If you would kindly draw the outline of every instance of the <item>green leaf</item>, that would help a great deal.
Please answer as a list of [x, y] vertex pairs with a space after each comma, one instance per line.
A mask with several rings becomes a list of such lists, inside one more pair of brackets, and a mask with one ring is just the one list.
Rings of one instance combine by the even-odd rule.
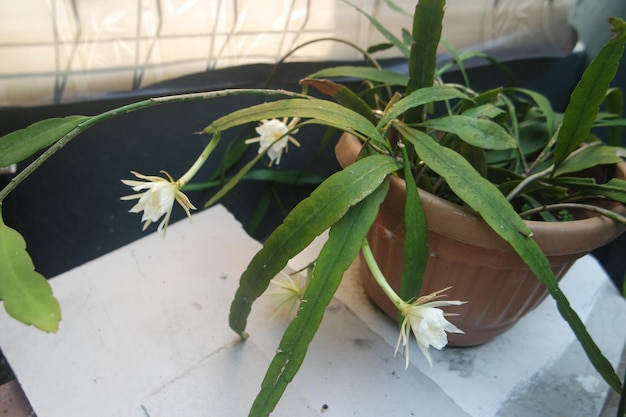
[[611, 387], [617, 392], [621, 392], [621, 383], [611, 364], [602, 353], [587, 331], [585, 326], [560, 289], [549, 263], [542, 250], [531, 237], [531, 231], [496, 187], [477, 173], [466, 160], [454, 151], [438, 144], [434, 139], [422, 132], [399, 123], [397, 127], [399, 132], [413, 144], [416, 150], [428, 167], [445, 179], [451, 190], [482, 217], [492, 230], [509, 243], [545, 287], [556, 302], [558, 310], [573, 331], [594, 367]]
[[621, 179], [615, 178], [604, 184], [599, 184], [590, 178], [568, 177], [560, 177], [556, 178], [546, 179], [548, 183], [574, 189], [579, 193], [583, 195], [600, 196], [604, 196], [614, 201], [624, 204], [626, 204], [626, 181]]
[[442, 26], [445, 5], [445, 1], [441, 0], [423, 0], [418, 2], [415, 8], [412, 31], [413, 39], [409, 60], [409, 71], [410, 79], [408, 84], [406, 93], [408, 94], [419, 89], [433, 85], [436, 68], [437, 49], [441, 38]]
[[541, 94], [535, 91], [522, 88], [507, 88], [504, 92], [515, 92], [522, 93], [529, 96], [537, 105], [541, 110], [545, 118], [548, 135], [551, 138], [554, 133], [555, 129], [555, 114], [550, 102], [548, 98]]
[[269, 211], [270, 205], [275, 196], [269, 184], [266, 184], [263, 192], [260, 198], [254, 204], [255, 208], [252, 214], [249, 219], [244, 226], [245, 231], [250, 235], [254, 234]]
[[232, 303], [229, 320], [231, 328], [241, 336], [245, 337], [245, 328], [252, 303], [264, 292], [272, 278], [287, 265], [288, 260], [303, 250], [316, 237], [343, 217], [350, 207], [356, 204], [374, 191], [390, 173], [400, 168], [400, 164], [391, 157], [384, 155], [374, 155], [362, 159], [326, 179], [310, 196], [299, 203], [269, 237], [262, 248], [254, 257], [241, 277], [239, 287]]
[[328, 239], [321, 251], [315, 266], [313, 277], [307, 287], [298, 313], [283, 335], [276, 354], [271, 363], [262, 384], [261, 390], [257, 396], [249, 414], [251, 416], [268, 416], [279, 401], [288, 384], [292, 381], [304, 360], [309, 345], [318, 329], [323, 317], [325, 309], [336, 292], [344, 273], [357, 255], [364, 239], [378, 212], [380, 204], [387, 193], [389, 182], [387, 178], [374, 192], [350, 209], [330, 230]]
[[23, 129], [18, 130], [8, 134], [0, 138], [0, 167], [7, 166], [21, 161], [32, 155], [39, 150], [46, 148], [60, 139], [81, 123], [91, 118], [87, 116], [69, 116], [64, 118], [56, 118], [43, 120], [35, 123]]
[[[622, 91], [618, 88], [610, 88], [607, 92], [605, 100], [607, 111], [620, 117], [623, 117], [624, 96]], [[621, 143], [621, 126], [611, 126], [608, 130], [608, 145], [617, 146]]]
[[41, 330], [48, 332], [56, 332], [61, 318], [60, 306], [57, 300], [53, 295], [50, 285], [45, 278], [34, 270], [34, 266], [30, 257], [26, 251], [26, 243], [19, 233], [5, 225], [0, 213], [0, 266], [0, 300], [4, 300], [4, 306], [8, 314], [25, 324], [32, 325]]
[[463, 111], [463, 115], [476, 118], [483, 118], [493, 119], [501, 116], [505, 114], [504, 110], [494, 105], [490, 104], [484, 104], [477, 106], [468, 108], [467, 110]]
[[242, 178], [245, 180], [274, 181], [274, 182], [295, 185], [316, 185], [322, 182], [325, 178], [320, 175], [313, 174], [298, 170], [288, 170], [266, 169], [257, 169], [249, 172]]
[[558, 140], [554, 150], [555, 158], [555, 171], [578, 146], [585, 141], [598, 113], [600, 106], [604, 100], [610, 83], [615, 76], [626, 42], [626, 23], [617, 17], [610, 19], [615, 36], [607, 42], [584, 72], [580, 81], [575, 88], [571, 95], [570, 100], [563, 117], [563, 122], [558, 134]]
[[336, 103], [326, 100], [312, 98], [308, 99], [288, 99], [265, 103], [236, 111], [218, 119], [205, 128], [202, 132], [208, 134], [222, 131], [246, 123], [267, 119], [289, 117], [314, 118], [336, 127], [340, 126], [346, 130], [354, 130], [379, 142], [385, 143], [384, 139], [375, 127], [367, 118]]
[[[452, 45], [443, 40], [442, 41], [448, 50], [449, 49], [454, 58], [455, 59], [441, 66], [437, 71], [437, 76], [440, 77], [448, 71], [456, 66], [460, 69], [464, 68], [463, 62], [472, 59], [481, 58], [489, 62], [494, 67], [507, 76], [509, 84], [513, 83], [515, 79], [513, 72], [507, 66], [503, 64], [495, 58], [483, 52], [471, 50], [462, 52], [457, 55], [453, 50]], [[464, 74], [465, 85], [469, 87], [469, 79]]]
[[392, 10], [401, 14], [408, 17], [412, 17], [412, 14], [408, 12], [401, 7], [390, 0], [385, 0], [386, 5]]
[[403, 267], [400, 292], [400, 297], [404, 300], [408, 301], [419, 296], [422, 285], [424, 273], [428, 259], [428, 238], [426, 218], [420, 200], [418, 189], [411, 171], [408, 153], [405, 145], [402, 148], [406, 189], [405, 216], [404, 220], [406, 233], [403, 249]]
[[[268, 148], [265, 153], [259, 153], [252, 159], [248, 162], [232, 177], [205, 203], [204, 207], [206, 208], [211, 206], [216, 203], [241, 181], [245, 174], [249, 172], [254, 166], [265, 154], [269, 148]], [[219, 132], [214, 134], [219, 137]]]
[[442, 85], [435, 85], [430, 87], [420, 89], [399, 100], [388, 109], [378, 123], [378, 127], [383, 127], [392, 120], [402, 115], [408, 110], [428, 103], [456, 99], [460, 99], [471, 100], [466, 94], [453, 87]]
[[392, 34], [387, 28], [370, 15], [363, 10], [347, 0], [342, 0], [346, 3], [352, 6], [359, 12], [365, 16], [369, 21], [379, 32], [386, 39], [391, 43], [406, 57], [408, 57], [410, 52], [408, 47], [403, 43], [401, 39]]
[[336, 66], [338, 67], [325, 68], [310, 75], [306, 78], [336, 78], [341, 77], [363, 79], [375, 82], [378, 82], [390, 85], [406, 86], [408, 80], [408, 76], [396, 72], [378, 69], [373, 67], [355, 66]]
[[621, 147], [603, 146], [588, 146], [587, 148], [569, 157], [559, 168], [554, 174], [555, 177], [568, 173], [578, 172], [601, 165], [617, 164], [617, 163], [621, 162], [623, 157], [626, 157], [626, 149]]
[[320, 80], [316, 79], [307, 78], [300, 81], [300, 85], [306, 85], [314, 87], [319, 91], [332, 97], [341, 105], [361, 115], [370, 121], [371, 125], [376, 125], [378, 120], [367, 103], [351, 90], [343, 85], [324, 79]]
[[467, 143], [474, 146], [485, 149], [499, 150], [512, 149], [517, 146], [515, 139], [501, 126], [489, 120], [462, 115], [452, 115], [429, 120], [419, 125], [454, 134], [458, 136]]
[[385, 51], [393, 48], [394, 46], [393, 44], [385, 42], [386, 43], [381, 43], [374, 45], [372, 45], [367, 48], [366, 52], [371, 55], [377, 52]]

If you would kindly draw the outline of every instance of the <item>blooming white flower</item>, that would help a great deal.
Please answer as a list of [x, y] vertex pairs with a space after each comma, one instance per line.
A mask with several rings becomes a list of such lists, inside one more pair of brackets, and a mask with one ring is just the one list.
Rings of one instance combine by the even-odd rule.
[[455, 333], [464, 333], [445, 318], [446, 314], [439, 307], [464, 304], [466, 302], [460, 301], [432, 301], [442, 297], [440, 294], [450, 288], [450, 287], [444, 289], [425, 296], [420, 297], [414, 301], [409, 303], [405, 303], [401, 308], [401, 313], [404, 318], [400, 328], [400, 332], [394, 354], [396, 354], [401, 344], [403, 346], [406, 368], [408, 368], [409, 362], [409, 342], [411, 330], [413, 333], [419, 347], [432, 367], [432, 358], [428, 349], [431, 346], [439, 350], [447, 345], [447, 337], [446, 332]]
[[275, 161], [279, 165], [283, 151], [287, 149], [288, 143], [291, 142], [296, 146], [300, 146], [297, 140], [291, 136], [287, 134], [299, 121], [299, 118], [295, 118], [287, 125], [287, 117], [282, 120], [274, 119], [268, 120], [264, 119], [255, 131], [261, 136], [255, 138], [249, 139], [244, 142], [247, 144], [259, 142], [259, 148], [258, 153], [261, 154], [267, 150], [267, 154], [270, 159], [270, 165]]
[[142, 222], [144, 222], [143, 231], [153, 222], [157, 222], [162, 216], [165, 216], [159, 225], [157, 230], [160, 231], [167, 228], [173, 207], [174, 201], [178, 202], [183, 208], [190, 219], [190, 209], [196, 209], [191, 203], [187, 196], [180, 190], [180, 186], [167, 172], [161, 171], [169, 178], [164, 178], [156, 176], [148, 176], [132, 171], [132, 174], [145, 181], [129, 180], [121, 180], [124, 184], [129, 186], [135, 191], [144, 191], [137, 194], [121, 197], [122, 200], [126, 200], [139, 199], [136, 205], [131, 208], [129, 212], [138, 213], [143, 211]]
[[274, 298], [276, 310], [273, 316], [283, 313], [290, 317], [297, 308], [302, 300], [303, 295], [306, 289], [308, 282], [308, 278], [303, 278], [300, 273], [290, 274], [282, 271], [269, 282], [275, 287], [265, 294]]

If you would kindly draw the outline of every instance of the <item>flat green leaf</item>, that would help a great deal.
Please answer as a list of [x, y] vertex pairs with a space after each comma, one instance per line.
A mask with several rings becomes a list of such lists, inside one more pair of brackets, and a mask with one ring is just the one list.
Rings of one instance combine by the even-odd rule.
[[363, 79], [375, 82], [379, 82], [389, 85], [406, 86], [408, 80], [408, 76], [392, 71], [382, 70], [374, 67], [354, 66], [339, 66], [337, 67], [325, 68], [310, 75], [306, 78], [334, 78], [341, 77]]
[[405, 215], [404, 218], [406, 234], [403, 249], [403, 267], [400, 292], [400, 296], [403, 300], [407, 301], [418, 297], [423, 283], [423, 277], [426, 267], [428, 259], [428, 233], [426, 219], [420, 200], [418, 189], [411, 171], [408, 153], [405, 145], [402, 148], [406, 189]]
[[389, 182], [387, 178], [379, 187], [366, 198], [354, 206], [334, 225], [330, 228], [329, 237], [322, 249], [317, 260], [312, 278], [306, 289], [301, 306], [295, 318], [286, 330], [262, 383], [262, 387], [253, 405], [249, 415], [253, 417], [269, 415], [280, 399], [288, 384], [292, 381], [304, 360], [309, 345], [318, 329], [323, 317], [325, 309], [334, 295], [342, 279], [344, 273], [356, 257], [363, 241], [376, 216], [389, 187]]
[[87, 116], [69, 116], [64, 118], [55, 118], [43, 120], [35, 123], [23, 129], [18, 130], [8, 134], [0, 138], [0, 167], [7, 166], [21, 161], [32, 155], [39, 150], [46, 148], [60, 139], [81, 123], [91, 118]]
[[496, 187], [483, 177], [460, 155], [456, 152], [439, 144], [428, 135], [418, 130], [410, 128], [402, 124], [397, 124], [398, 129], [402, 135], [412, 143], [418, 154], [424, 161], [428, 167], [445, 179], [452, 191], [483, 217], [488, 224], [496, 229], [499, 234], [508, 241], [521, 236], [529, 236], [531, 232], [526, 225], [519, 217], [511, 205]]
[[570, 100], [563, 117], [563, 122], [558, 134], [558, 140], [554, 150], [555, 158], [555, 171], [578, 146], [585, 141], [596, 118], [600, 106], [604, 100], [610, 84], [616, 73], [626, 42], [626, 23], [618, 18], [611, 18], [612, 30], [616, 33], [600, 51], [584, 72], [580, 80], [571, 95]]
[[304, 249], [316, 237], [343, 217], [350, 207], [356, 204], [374, 191], [390, 173], [400, 168], [400, 164], [391, 157], [383, 155], [374, 155], [362, 159], [326, 179], [310, 196], [299, 203], [269, 237], [262, 248], [254, 257], [241, 277], [239, 287], [231, 306], [229, 321], [231, 328], [245, 338], [245, 328], [252, 304], [266, 289], [271, 279], [282, 270], [290, 259]]
[[496, 187], [477, 173], [466, 160], [454, 151], [438, 144], [434, 139], [422, 132], [397, 123], [398, 131], [413, 144], [416, 150], [428, 167], [445, 179], [451, 190], [482, 217], [492, 230], [509, 243], [545, 287], [556, 302], [558, 310], [573, 331], [594, 367], [616, 392], [621, 392], [621, 382], [610, 363], [602, 353], [587, 331], [585, 326], [560, 289], [549, 263], [542, 250], [532, 238], [530, 230], [503, 195], [498, 191]]
[[477, 106], [468, 108], [467, 110], [463, 111], [463, 115], [476, 118], [483, 118], [493, 119], [497, 117], [501, 116], [505, 114], [504, 110], [494, 105], [490, 104], [485, 104]]
[[[626, 119], [622, 118], [603, 118], [605, 119], [598, 120], [594, 122], [593, 127], [625, 127], [626, 125]], [[620, 142], [621, 140], [621, 135], [620, 137]]]
[[429, 120], [419, 125], [454, 134], [458, 136], [465, 142], [471, 145], [484, 149], [497, 150], [514, 149], [517, 145], [515, 139], [501, 126], [490, 120], [477, 118], [464, 115], [451, 115]]
[[0, 300], [3, 300], [7, 313], [24, 324], [32, 325], [41, 330], [48, 332], [56, 332], [61, 318], [60, 306], [57, 300], [53, 295], [50, 285], [45, 278], [34, 270], [34, 266], [30, 257], [26, 251], [26, 243], [18, 232], [4, 224], [0, 212]]
[[454, 87], [443, 85], [434, 85], [434, 86], [423, 88], [408, 95], [399, 100], [387, 109], [385, 113], [378, 123], [378, 127], [382, 127], [386, 125], [392, 120], [404, 114], [408, 110], [425, 104], [454, 99], [460, 99], [471, 100], [468, 96]]
[[585, 149], [569, 157], [558, 169], [554, 174], [555, 177], [568, 173], [573, 173], [578, 172], [601, 165], [617, 164], [617, 163], [621, 162], [623, 157], [626, 157], [626, 148], [607, 146], [590, 146]]
[[356, 131], [379, 142], [384, 142], [384, 139], [372, 123], [365, 117], [356, 112], [350, 110], [339, 104], [326, 100], [311, 98], [309, 99], [288, 99], [260, 104], [233, 112], [216, 120], [204, 129], [203, 133], [209, 134], [219, 132], [246, 123], [267, 119], [289, 117], [312, 118], [325, 122], [333, 126]]
[[600, 185], [590, 178], [568, 177], [559, 177], [545, 180], [548, 183], [574, 189], [579, 193], [583, 195], [600, 196], [604, 196], [614, 201], [624, 204], [626, 204], [626, 181], [621, 179], [613, 178], [608, 182]]

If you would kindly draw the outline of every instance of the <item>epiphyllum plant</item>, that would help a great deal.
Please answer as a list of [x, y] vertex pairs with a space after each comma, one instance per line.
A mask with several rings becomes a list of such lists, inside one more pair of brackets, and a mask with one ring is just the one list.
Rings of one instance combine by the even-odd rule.
[[[428, 258], [425, 222], [416, 186], [442, 191], [446, 196], [475, 210], [496, 233], [511, 245], [549, 291], [599, 373], [616, 392], [622, 393], [622, 383], [561, 291], [547, 261], [516, 209], [520, 195], [533, 210], [561, 209], [572, 194], [576, 201], [566, 205], [597, 211], [625, 224], [623, 216], [583, 202], [588, 197], [626, 203], [626, 181], [614, 179], [604, 184], [566, 174], [620, 162], [626, 151], [616, 146], [604, 146], [589, 133], [592, 126], [620, 126], [626, 123], [610, 114], [599, 113], [599, 106], [606, 101], [610, 111], [621, 96], [609, 88], [626, 42], [626, 23], [618, 18], [610, 20], [615, 34], [587, 69], [572, 96], [564, 116], [554, 113], [547, 100], [535, 92], [502, 88], [478, 93], [465, 86], [441, 84], [436, 71], [436, 49], [439, 42], [445, 1], [421, 0], [415, 9], [410, 47], [383, 29], [389, 40], [408, 56], [408, 76], [370, 67], [331, 68], [302, 81], [304, 93], [269, 90], [230, 90], [151, 99], [94, 116], [77, 116], [43, 121], [0, 139], [0, 166], [19, 162], [40, 149], [47, 148], [33, 164], [25, 168], [0, 194], [0, 201], [51, 155], [83, 131], [108, 118], [153, 106], [180, 101], [215, 99], [229, 95], [254, 94], [277, 100], [239, 110], [214, 121], [202, 131], [213, 138], [189, 171], [176, 181], [159, 177], [144, 177], [147, 183], [129, 184], [144, 192], [135, 211], [143, 209], [145, 222], [154, 222], [170, 212], [176, 197], [187, 211], [193, 208], [181, 192], [219, 143], [223, 131], [247, 123], [258, 123], [260, 153], [239, 171], [206, 205], [216, 203], [266, 154], [278, 164], [291, 134], [307, 124], [322, 124], [354, 134], [366, 144], [357, 162], [328, 178], [287, 216], [248, 265], [231, 306], [229, 326], [245, 340], [247, 319], [253, 304], [291, 259], [328, 228], [329, 233], [303, 290], [284, 283], [283, 288], [292, 292], [291, 299], [303, 301], [284, 334], [249, 415], [269, 415], [302, 363], [309, 345], [346, 270], [362, 249], [377, 279], [403, 315], [398, 347], [406, 349], [411, 331], [425, 353], [428, 346], [441, 347], [445, 342], [445, 332], [460, 331], [444, 317], [441, 307], [463, 301], [439, 299], [445, 289], [419, 298], [421, 279]], [[49, 332], [57, 329], [61, 311], [45, 280], [35, 272], [20, 234], [0, 223], [0, 297], [10, 315]], [[371, 259], [365, 237], [376, 216], [393, 174], [402, 176], [407, 184], [406, 237], [403, 285], [399, 294], [393, 293]], [[337, 83], [318, 78], [349, 75], [366, 79], [367, 93], [361, 97]], [[305, 94], [312, 87], [332, 96], [325, 101]], [[527, 129], [540, 132], [541, 141], [528, 141]], [[444, 106], [444, 116], [432, 115], [436, 103]], [[399, 86], [404, 94], [387, 94], [388, 86]], [[489, 162], [499, 175], [491, 176], [486, 167]]]

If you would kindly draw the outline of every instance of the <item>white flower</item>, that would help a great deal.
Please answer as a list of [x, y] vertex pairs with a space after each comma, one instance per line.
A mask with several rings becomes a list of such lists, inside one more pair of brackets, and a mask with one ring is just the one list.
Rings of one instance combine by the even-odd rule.
[[461, 301], [431, 301], [441, 297], [440, 293], [446, 291], [450, 287], [419, 298], [411, 303], [405, 303], [401, 309], [401, 313], [404, 318], [400, 330], [395, 352], [396, 354], [401, 344], [403, 346], [406, 368], [408, 368], [409, 362], [409, 343], [411, 330], [416, 339], [418, 345], [432, 367], [432, 359], [429, 350], [430, 345], [439, 350], [447, 345], [447, 337], [446, 332], [455, 333], [465, 333], [444, 318], [447, 314], [437, 307], [465, 304]]
[[273, 316], [283, 313], [290, 317], [297, 308], [302, 300], [303, 295], [307, 287], [308, 279], [301, 276], [301, 274], [297, 273], [290, 275], [283, 271], [281, 271], [277, 276], [272, 279], [270, 283], [274, 285], [274, 288], [265, 295], [273, 297], [276, 306], [276, 310]]
[[286, 118], [281, 121], [277, 119], [266, 120], [262, 120], [260, 125], [256, 128], [256, 132], [261, 136], [255, 138], [249, 139], [244, 142], [247, 144], [259, 142], [259, 148], [258, 153], [261, 154], [267, 150], [267, 154], [270, 159], [270, 166], [275, 161], [279, 165], [283, 151], [287, 148], [288, 142], [292, 142], [295, 146], [301, 146], [293, 137], [287, 134], [299, 122], [299, 118], [295, 118], [287, 125], [287, 119]]
[[167, 228], [173, 207], [174, 201], [177, 201], [183, 208], [190, 219], [190, 209], [196, 209], [185, 194], [180, 191], [180, 185], [166, 172], [162, 171], [168, 178], [164, 178], [156, 176], [147, 176], [131, 171], [132, 174], [145, 181], [127, 180], [120, 180], [126, 185], [132, 187], [133, 191], [145, 191], [137, 194], [121, 197], [122, 200], [126, 200], [139, 199], [138, 203], [130, 209], [130, 212], [139, 213], [143, 211], [142, 222], [144, 222], [143, 231], [153, 222], [157, 222], [162, 216], [165, 216], [159, 225], [157, 230], [160, 231]]

